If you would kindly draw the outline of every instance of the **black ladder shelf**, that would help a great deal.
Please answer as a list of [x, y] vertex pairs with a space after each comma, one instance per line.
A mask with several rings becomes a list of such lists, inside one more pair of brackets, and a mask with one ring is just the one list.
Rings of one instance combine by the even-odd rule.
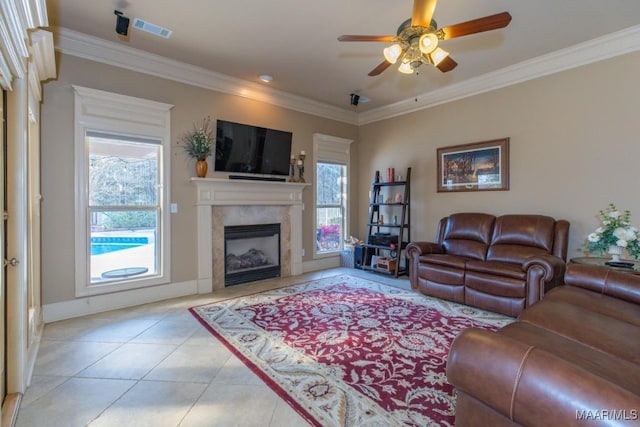
[[408, 274], [406, 259], [402, 255], [404, 250], [410, 241], [410, 188], [411, 168], [407, 168], [405, 180], [399, 181], [381, 182], [378, 173], [372, 185], [366, 241], [363, 256], [362, 269], [387, 274], [396, 277]]

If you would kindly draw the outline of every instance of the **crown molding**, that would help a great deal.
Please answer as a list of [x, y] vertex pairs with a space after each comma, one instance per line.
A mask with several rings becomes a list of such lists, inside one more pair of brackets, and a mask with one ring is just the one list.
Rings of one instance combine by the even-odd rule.
[[410, 113], [541, 77], [640, 50], [640, 25], [638, 25], [535, 58], [440, 89], [421, 94], [414, 98], [404, 100], [368, 111], [358, 113], [250, 82], [112, 42], [63, 28], [55, 28], [57, 50], [63, 53], [211, 90], [238, 96], [354, 125], [362, 125]]
[[362, 125], [410, 113], [494, 90], [585, 65], [640, 50], [640, 24], [626, 29], [525, 61], [515, 64], [511, 66], [420, 95], [415, 98], [404, 100], [368, 111], [360, 113], [358, 124]]
[[59, 27], [54, 29], [56, 36], [56, 49], [62, 53], [179, 82], [215, 91], [229, 94], [267, 103], [281, 107], [330, 119], [356, 125], [358, 121], [356, 113], [351, 111], [250, 82], [150, 53], [67, 29]]

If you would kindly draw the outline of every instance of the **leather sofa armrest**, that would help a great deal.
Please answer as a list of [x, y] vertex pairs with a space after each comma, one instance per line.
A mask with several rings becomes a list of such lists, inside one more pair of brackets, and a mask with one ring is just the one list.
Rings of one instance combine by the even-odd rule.
[[541, 254], [526, 259], [522, 265], [522, 269], [527, 275], [527, 306], [532, 305], [543, 298], [544, 294], [554, 287], [562, 285], [563, 279], [566, 269], [566, 264], [562, 259], [550, 254]]
[[[447, 363], [447, 378], [457, 389], [471, 396], [519, 425], [538, 426], [561, 425], [577, 425], [578, 417], [596, 413], [605, 409], [616, 409], [637, 416], [640, 397], [630, 392], [543, 350], [499, 334], [475, 328], [471, 328], [462, 332], [453, 343]], [[460, 414], [462, 419], [474, 414]]]
[[539, 265], [543, 267], [545, 274], [543, 279], [547, 282], [560, 279], [564, 276], [566, 268], [565, 262], [561, 259], [553, 255], [547, 254], [540, 254], [526, 259], [522, 265], [523, 271], [528, 271], [533, 265]]
[[409, 276], [412, 289], [419, 289], [419, 256], [436, 253], [444, 253], [444, 248], [439, 244], [431, 242], [412, 242], [407, 245], [405, 255], [409, 263]]
[[406, 249], [406, 253], [408, 258], [418, 257], [422, 255], [433, 254], [439, 254], [444, 253], [444, 248], [440, 245], [436, 243], [432, 242], [412, 242], [407, 245]]
[[582, 264], [569, 263], [564, 279], [565, 284], [569, 286], [579, 287], [591, 291], [640, 305], [640, 275], [622, 271], [613, 270], [609, 268]]

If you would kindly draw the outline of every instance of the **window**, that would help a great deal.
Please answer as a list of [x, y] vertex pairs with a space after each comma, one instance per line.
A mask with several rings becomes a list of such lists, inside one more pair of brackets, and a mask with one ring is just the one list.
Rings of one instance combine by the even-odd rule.
[[314, 143], [315, 174], [316, 182], [315, 212], [316, 236], [315, 254], [319, 256], [328, 255], [334, 255], [342, 249], [344, 240], [348, 235], [348, 196], [349, 192], [348, 181], [349, 148], [352, 141], [344, 139], [318, 134], [314, 134]]
[[168, 194], [169, 168], [168, 157], [170, 134], [169, 105], [76, 87], [76, 189], [76, 264], [76, 296], [125, 290], [169, 282], [169, 233]]
[[346, 165], [317, 162], [316, 167], [316, 178], [317, 182], [316, 187], [316, 249], [319, 254], [338, 251], [342, 248], [342, 243], [345, 237], [346, 221], [345, 213], [346, 209], [346, 188], [347, 184], [346, 173]]

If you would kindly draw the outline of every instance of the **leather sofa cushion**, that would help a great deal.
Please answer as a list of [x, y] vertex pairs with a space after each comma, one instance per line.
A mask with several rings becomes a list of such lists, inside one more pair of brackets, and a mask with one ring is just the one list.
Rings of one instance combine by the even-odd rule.
[[504, 215], [496, 218], [491, 240], [491, 245], [488, 249], [486, 260], [520, 263], [532, 256], [550, 253], [553, 246], [555, 227], [555, 218], [539, 215]]
[[522, 313], [519, 320], [530, 323], [549, 330], [568, 338], [636, 364], [640, 364], [640, 327], [597, 313], [569, 303], [545, 299], [544, 303], [534, 304]]
[[464, 279], [464, 283], [467, 288], [475, 289], [483, 293], [502, 297], [513, 298], [522, 298], [526, 297], [526, 289], [524, 279], [518, 279], [505, 276], [500, 276], [490, 273], [483, 273], [475, 271], [471, 271], [467, 270]]
[[446, 252], [452, 255], [463, 256], [475, 259], [485, 260], [488, 246], [491, 240], [491, 234], [494, 226], [495, 216], [487, 214], [477, 213], [458, 213], [448, 217], [442, 241], [442, 244]]
[[500, 275], [520, 279], [525, 279], [526, 275], [520, 264], [515, 264], [506, 262], [492, 261], [477, 261], [473, 260], [466, 263], [466, 270], [480, 272], [495, 275]]
[[640, 310], [637, 304], [601, 295], [584, 289], [567, 286], [562, 286], [553, 289], [545, 295], [545, 300], [564, 302], [632, 324], [640, 327]]
[[424, 255], [419, 257], [420, 264], [427, 263], [446, 266], [460, 269], [465, 270], [465, 265], [469, 258], [461, 257], [448, 254], [431, 254], [429, 255]]
[[627, 272], [613, 270], [608, 268], [596, 267], [582, 264], [570, 263], [568, 267], [568, 273], [565, 277], [565, 282], [568, 286], [586, 289], [600, 294], [607, 295], [626, 301], [640, 305], [640, 275], [631, 275]]
[[[571, 363], [637, 394], [640, 394], [640, 365], [616, 357], [612, 355], [595, 349], [576, 341], [526, 322], [516, 322], [502, 328], [498, 333], [551, 353]], [[618, 346], [624, 346], [625, 342], [619, 342]]]
[[547, 216], [537, 215], [504, 215], [496, 218], [491, 240], [492, 244], [509, 244], [531, 246], [537, 247], [542, 249], [547, 253], [551, 252], [553, 244], [555, 224], [555, 219]]
[[456, 268], [443, 265], [436, 265], [428, 263], [421, 263], [418, 267], [419, 278], [432, 282], [447, 285], [464, 285], [465, 270], [463, 269]]
[[517, 317], [525, 308], [525, 297], [516, 298], [490, 294], [483, 291], [480, 291], [468, 286], [466, 286], [464, 290], [464, 303], [468, 305], [480, 307], [487, 310], [504, 314], [513, 317]]

